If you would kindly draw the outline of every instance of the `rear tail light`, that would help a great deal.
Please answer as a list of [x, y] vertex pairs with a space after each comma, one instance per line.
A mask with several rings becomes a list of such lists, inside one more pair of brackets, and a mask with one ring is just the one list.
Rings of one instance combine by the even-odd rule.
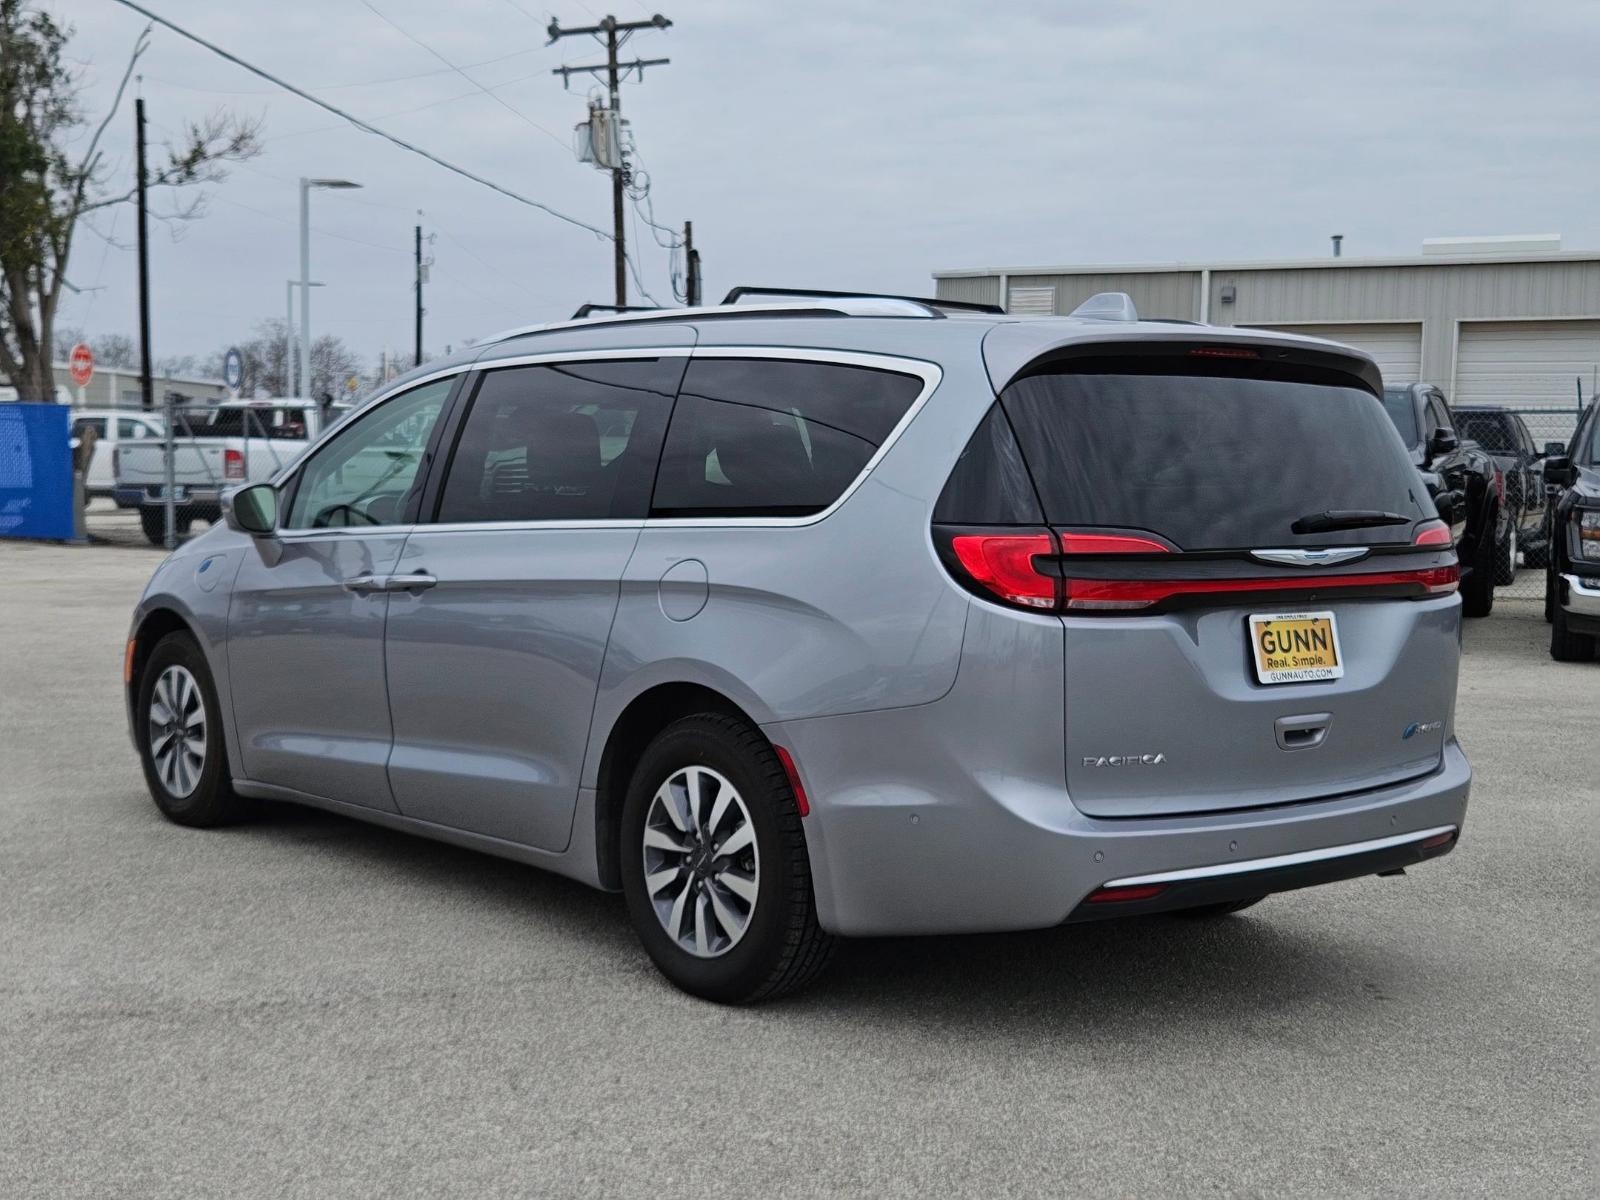
[[1058, 579], [1037, 570], [1035, 560], [1038, 556], [1050, 556], [1056, 552], [1055, 536], [1049, 533], [992, 535], [984, 534], [954, 536], [951, 543], [954, 553], [971, 578], [1001, 599], [1029, 608], [1055, 610], [1058, 602]]
[[237, 449], [225, 449], [224, 454], [224, 478], [230, 480], [242, 480], [246, 477], [244, 455]]
[[1441, 520], [1431, 520], [1418, 527], [1414, 536], [1413, 546], [1447, 546], [1452, 544], [1451, 529]]
[[[1407, 569], [1310, 575], [1301, 573], [1215, 578], [1162, 578], [1154, 577], [1086, 578], [1072, 574], [1072, 556], [1167, 555], [1171, 548], [1145, 536], [1010, 530], [991, 533], [956, 533], [947, 543], [965, 582], [1002, 601], [1031, 610], [1080, 614], [1142, 611], [1170, 601], [1199, 596], [1222, 596], [1278, 592], [1399, 590], [1416, 598], [1451, 594], [1459, 588], [1460, 570], [1456, 563]], [[1426, 525], [1417, 533], [1418, 545], [1432, 545], [1434, 535]], [[1443, 534], [1448, 545], [1449, 529], [1436, 521]]]
[[1504, 472], [1497, 468], [1494, 473], [1494, 485], [1499, 502], [1503, 505], [1505, 498], [1505, 481]]

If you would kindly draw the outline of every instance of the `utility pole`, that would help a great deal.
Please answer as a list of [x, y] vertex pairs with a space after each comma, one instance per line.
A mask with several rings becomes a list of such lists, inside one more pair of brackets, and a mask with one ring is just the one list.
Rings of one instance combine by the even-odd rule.
[[422, 253], [422, 228], [419, 223], [415, 228], [415, 330], [414, 366], [420, 366], [423, 358], [423, 318], [424, 314], [423, 299], [424, 269]]
[[694, 248], [692, 222], [687, 220], [684, 224], [685, 278], [685, 304], [691, 307], [702, 304], [702, 289], [699, 252]]
[[138, 282], [139, 293], [140, 381], [141, 408], [149, 412], [154, 406], [151, 351], [151, 337], [149, 303], [149, 268], [145, 114], [144, 101], [141, 95], [135, 102], [136, 133]]
[[547, 30], [550, 46], [565, 36], [592, 35], [606, 47], [606, 63], [560, 67], [551, 71], [568, 82], [572, 74], [588, 73], [600, 79], [603, 71], [609, 94], [609, 111], [618, 142], [617, 164], [611, 167], [612, 179], [615, 303], [619, 307], [627, 306], [627, 268], [624, 214], [625, 187], [628, 181], [629, 165], [621, 149], [622, 128], [619, 85], [629, 72], [636, 71], [641, 82], [645, 67], [668, 64], [670, 59], [635, 59], [629, 62], [618, 62], [618, 52], [635, 31], [643, 29], [667, 30], [673, 23], [659, 12], [646, 21], [621, 22], [609, 14], [596, 25], [565, 29], [553, 18]]

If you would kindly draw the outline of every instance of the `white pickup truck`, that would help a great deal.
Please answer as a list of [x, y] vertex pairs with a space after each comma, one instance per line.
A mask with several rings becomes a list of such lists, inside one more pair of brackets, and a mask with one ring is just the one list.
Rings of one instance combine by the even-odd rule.
[[[173, 415], [171, 447], [175, 532], [183, 536], [194, 520], [215, 521], [220, 515], [220, 495], [225, 490], [248, 483], [263, 482], [300, 456], [322, 429], [322, 412], [317, 403], [295, 399], [225, 401], [213, 407], [176, 409]], [[147, 439], [137, 444], [118, 445], [113, 466], [117, 495], [138, 501], [143, 532], [153, 544], [163, 544], [166, 531], [167, 439]]]

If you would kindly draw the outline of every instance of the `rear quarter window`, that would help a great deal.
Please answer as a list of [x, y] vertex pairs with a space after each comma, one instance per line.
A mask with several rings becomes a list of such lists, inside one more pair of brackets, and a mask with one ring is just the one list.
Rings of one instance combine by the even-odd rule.
[[691, 360], [668, 429], [651, 510], [655, 516], [810, 516], [828, 507], [853, 483], [920, 394], [924, 382], [918, 377], [893, 371], [833, 363], [740, 358]]

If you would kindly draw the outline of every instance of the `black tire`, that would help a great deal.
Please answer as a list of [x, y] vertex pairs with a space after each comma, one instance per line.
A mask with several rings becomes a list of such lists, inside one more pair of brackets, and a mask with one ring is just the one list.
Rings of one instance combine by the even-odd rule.
[[1517, 528], [1514, 522], [1509, 525], [1506, 537], [1496, 548], [1495, 557], [1495, 586], [1509, 586], [1514, 582], [1517, 570]]
[[[221, 720], [221, 710], [204, 655], [190, 634], [176, 631], [162, 638], [150, 653], [139, 677], [135, 708], [135, 738], [148, 787], [155, 804], [169, 820], [184, 826], [213, 827], [242, 820], [253, 813], [254, 805], [233, 791]], [[197, 685], [203, 710], [203, 762], [193, 789], [185, 792], [171, 784], [158, 767], [150, 738], [152, 698], [163, 675], [172, 667], [183, 668]]]
[[[621, 822], [620, 859], [624, 894], [634, 928], [651, 959], [669, 980], [687, 993], [720, 1003], [747, 1004], [791, 992], [810, 982], [827, 965], [836, 941], [818, 926], [807, 850], [796, 799], [776, 753], [761, 732], [742, 718], [709, 712], [680, 719], [661, 732], [642, 753], [628, 787]], [[711, 767], [734, 786], [749, 813], [760, 867], [756, 877], [756, 898], [742, 937], [717, 957], [698, 957], [669, 934], [658, 916], [645, 882], [644, 836], [650, 805], [659, 787], [681, 769], [693, 766]]]
[[1174, 915], [1190, 918], [1212, 918], [1230, 915], [1251, 907], [1261, 902], [1266, 896], [1257, 896], [1175, 911]]
[[1570, 630], [1566, 611], [1552, 597], [1553, 617], [1551, 625], [1551, 636], [1550, 653], [1553, 660], [1560, 662], [1587, 662], [1594, 658], [1597, 639], [1593, 636], [1574, 632]]
[[139, 510], [141, 528], [148, 541], [155, 546], [165, 546], [165, 514], [162, 508], [142, 505]]
[[1464, 616], [1470, 618], [1488, 617], [1493, 609], [1497, 548], [1492, 534], [1498, 521], [1498, 509], [1492, 506], [1486, 514], [1483, 528], [1480, 532], [1474, 550], [1472, 569], [1467, 575], [1461, 589]]

